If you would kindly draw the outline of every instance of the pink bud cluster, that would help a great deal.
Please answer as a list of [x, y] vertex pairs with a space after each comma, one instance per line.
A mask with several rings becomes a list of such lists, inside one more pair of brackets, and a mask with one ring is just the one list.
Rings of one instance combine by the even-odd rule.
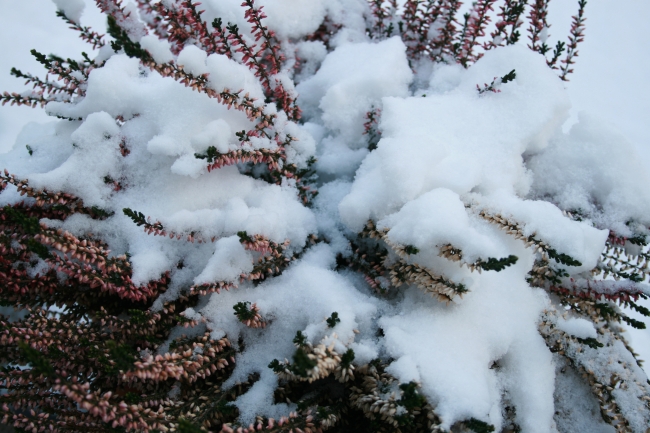
[[123, 373], [121, 377], [122, 381], [127, 382], [141, 381], [149, 383], [165, 381], [171, 379], [178, 380], [182, 379], [190, 383], [207, 377], [235, 362], [234, 351], [230, 348], [231, 344], [227, 339], [223, 338], [208, 345], [194, 341], [191, 347], [181, 352], [167, 353], [163, 355], [150, 356], [134, 363], [134, 369]]
[[31, 92], [27, 95], [25, 95], [14, 92], [10, 93], [5, 91], [0, 95], [0, 100], [3, 107], [6, 103], [10, 103], [10, 106], [16, 105], [17, 106], [25, 105], [34, 108], [38, 106], [42, 107], [46, 105], [47, 103], [56, 100], [52, 97], [45, 97], [42, 92]]
[[548, 10], [548, 4], [550, 0], [535, 0], [531, 7], [531, 8], [528, 18], [530, 23], [528, 28], [530, 44], [529, 43], [529, 48], [535, 51], [540, 51], [541, 47], [540, 43], [544, 31], [550, 28], [550, 24], [547, 22]]
[[97, 49], [105, 46], [104, 35], [98, 33], [85, 26], [82, 26], [78, 23], [72, 20], [64, 14], [62, 13], [58, 16], [60, 16], [69, 24], [70, 28], [74, 30], [79, 32], [79, 37], [83, 40], [91, 45], [93, 49]]
[[95, 0], [96, 5], [102, 12], [115, 18], [116, 22], [121, 28], [125, 30], [130, 37], [135, 40], [138, 40], [149, 33], [145, 25], [138, 20], [136, 16], [131, 16], [131, 12], [126, 12], [122, 4], [122, 0]]
[[263, 419], [259, 419], [255, 422], [250, 424], [246, 427], [241, 426], [235, 427], [229, 424], [224, 424], [221, 431], [223, 433], [252, 433], [260, 431], [264, 431], [306, 433], [322, 433], [323, 429], [319, 424], [315, 416], [309, 411], [304, 415], [300, 415], [296, 412], [292, 412], [287, 416], [280, 417], [277, 421], [273, 418]]
[[465, 26], [463, 38], [463, 43], [459, 55], [459, 62], [466, 67], [470, 64], [478, 60], [483, 54], [474, 52], [474, 48], [479, 44], [479, 38], [485, 37], [485, 30], [487, 26], [491, 21], [490, 14], [493, 10], [493, 6], [496, 0], [480, 0], [474, 4], [471, 11]]
[[561, 62], [564, 65], [560, 67], [561, 72], [560, 77], [563, 81], [568, 81], [567, 75], [573, 72], [571, 65], [575, 63], [574, 57], [578, 57], [578, 52], [577, 47], [579, 43], [584, 41], [584, 33], [585, 27], [584, 23], [586, 19], [584, 16], [584, 8], [587, 2], [582, 0], [579, 4], [579, 9], [577, 15], [573, 16], [566, 56]]
[[524, 23], [520, 18], [523, 13], [527, 0], [505, 0], [503, 5], [500, 8], [499, 19], [495, 24], [495, 29], [490, 35], [492, 40], [484, 44], [484, 49], [487, 50], [508, 44], [514, 44], [519, 38], [517, 30]]

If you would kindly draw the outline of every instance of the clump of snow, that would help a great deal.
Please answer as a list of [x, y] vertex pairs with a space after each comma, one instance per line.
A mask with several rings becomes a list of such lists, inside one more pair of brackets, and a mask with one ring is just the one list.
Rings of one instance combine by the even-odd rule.
[[173, 60], [174, 57], [170, 49], [171, 45], [169, 41], [160, 39], [154, 35], [146, 35], [140, 39], [140, 44], [143, 49], [147, 50], [154, 60], [159, 63], [167, 63]]
[[[208, 303], [199, 312], [206, 318], [213, 337], [218, 338], [227, 335], [232, 342], [242, 336], [247, 345], [238, 356], [235, 370], [224, 386], [228, 386], [247, 379], [248, 375], [255, 372], [260, 374], [260, 380], [255, 386], [235, 402], [241, 413], [242, 419], [248, 422], [258, 415], [274, 416], [287, 410], [285, 405], [278, 409], [272, 403], [273, 390], [277, 385], [277, 376], [267, 366], [274, 359], [282, 360], [291, 358], [296, 349], [291, 341], [298, 331], [302, 331], [314, 346], [327, 337], [338, 353], [343, 353], [356, 342], [361, 351], [362, 359], [372, 358], [377, 350], [371, 343], [361, 341], [356, 337], [355, 329], [360, 331], [362, 335], [373, 335], [376, 331], [374, 317], [377, 313], [379, 301], [361, 293], [345, 278], [332, 270], [335, 264], [335, 252], [325, 244], [312, 249], [301, 261], [285, 271], [283, 275], [256, 287], [248, 284], [231, 291], [211, 295]], [[262, 316], [269, 322], [264, 330], [248, 328], [235, 319], [233, 306], [239, 302], [256, 303]], [[341, 321], [333, 328], [329, 328], [325, 320], [336, 311]]]
[[[481, 276], [480, 285], [459, 304], [449, 309], [413, 289], [409, 291], [397, 315], [385, 315], [378, 321], [386, 336], [385, 350], [398, 362], [392, 363], [389, 371], [402, 381], [420, 380], [425, 394], [429, 400], [439, 402], [435, 411], [443, 420], [442, 428], [448, 428], [457, 421], [473, 417], [493, 424], [499, 430], [502, 422], [500, 405], [501, 392], [505, 387], [513, 395], [518, 417], [527, 432], [548, 432], [552, 423], [553, 411], [553, 385], [554, 369], [550, 353], [538, 333], [535, 319], [545, 307], [545, 297], [541, 291], [529, 288], [519, 277], [525, 273], [525, 265], [519, 265], [499, 273], [487, 273]], [[494, 362], [503, 363], [503, 372], [499, 374], [491, 368]]]
[[624, 237], [630, 235], [630, 229], [625, 224], [631, 220], [647, 225], [650, 223], [648, 208], [650, 201], [650, 193], [646, 186], [650, 181], [650, 177], [638, 157], [632, 145], [623, 137], [611, 131], [601, 122], [583, 113], [567, 135], [558, 133], [551, 141], [548, 148], [531, 157], [527, 165], [533, 173], [533, 194], [538, 197], [551, 199], [564, 209], [577, 212], [591, 219], [600, 226], [611, 228]]
[[[31, 184], [37, 188], [47, 188], [53, 190], [66, 190], [71, 192], [84, 200], [87, 205], [105, 206], [111, 192], [111, 188], [104, 183], [103, 177], [114, 171], [120, 162], [119, 145], [119, 129], [112, 116], [104, 112], [93, 113], [71, 134], [70, 138], [73, 151], [67, 160], [58, 167], [46, 173], [35, 174], [30, 177]], [[93, 167], [92, 171], [79, 169], [82, 167]]]
[[179, 54], [177, 60], [178, 64], [187, 72], [193, 75], [198, 76], [208, 72], [206, 65], [207, 53], [194, 45], [187, 45]]
[[533, 236], [549, 244], [560, 253], [564, 253], [581, 262], [581, 266], [574, 267], [574, 272], [587, 271], [594, 268], [599, 258], [609, 234], [608, 230], [598, 230], [585, 221], [573, 221], [564, 216], [560, 210], [554, 205], [545, 201], [522, 200], [501, 191], [478, 199], [480, 203], [479, 208], [485, 209], [492, 213], [498, 213], [521, 225], [524, 236]]
[[485, 223], [477, 219], [468, 213], [458, 194], [444, 188], [438, 188], [426, 193], [402, 207], [399, 212], [390, 215], [378, 221], [378, 228], [389, 228], [388, 236], [391, 241], [404, 245], [412, 245], [425, 252], [449, 244], [461, 249], [466, 260], [472, 262], [481, 258], [505, 256], [508, 251], [494, 237], [491, 231], [485, 232]]
[[69, 19], [75, 23], [79, 23], [80, 18], [85, 8], [85, 4], [84, 0], [52, 0], [60, 11]]
[[240, 275], [249, 273], [253, 270], [252, 257], [250, 253], [246, 251], [239, 241], [238, 235], [223, 238], [216, 242], [214, 255], [211, 257], [203, 271], [194, 280], [196, 285], [205, 284], [209, 284], [215, 281], [234, 282], [238, 281]]
[[[519, 45], [491, 50], [469, 70], [456, 65], [414, 65], [416, 78], [407, 59], [405, 44], [397, 37], [377, 42], [366, 37], [367, 2], [361, 0], [261, 1], [290, 63], [299, 60], [296, 77], [290, 67], [271, 78], [298, 92], [305, 119], [299, 125], [274, 106], [265, 106], [265, 114], [274, 114], [277, 137], [254, 137], [247, 149], [275, 150], [286, 136], [298, 139], [284, 149], [287, 163], [306, 170], [315, 155], [318, 195], [308, 208], [301, 200], [293, 178], [276, 185], [265, 181], [265, 168], [242, 163], [208, 171], [205, 155], [211, 147], [223, 154], [243, 147], [234, 132], [255, 129], [255, 120], [175, 81], [141, 66], [138, 60], [104, 50], [99, 55], [106, 65], [91, 71], [85, 96], [74, 103], [52, 102], [45, 107], [51, 114], [70, 119], [43, 126], [29, 125], [2, 163], [20, 178], [28, 178], [31, 186], [69, 192], [108, 212], [104, 221], [81, 215], [44, 223], [81, 235], [91, 233], [105, 240], [114, 254], [130, 253], [134, 284], [144, 284], [170, 270], [170, 287], [153, 305], [155, 311], [193, 286], [227, 281], [237, 288], [200, 297], [198, 304], [183, 313], [190, 320], [204, 320], [213, 337], [245, 342], [236, 356], [236, 366], [224, 389], [258, 372], [260, 379], [235, 402], [245, 423], [260, 415], [279, 418], [296, 407], [273, 401], [278, 378], [268, 366], [271, 360], [291, 359], [295, 349], [291, 339], [300, 330], [314, 346], [325, 341], [339, 354], [353, 348], [357, 367], [378, 358], [388, 363], [387, 371], [401, 382], [417, 381], [446, 429], [471, 417], [490, 423], [499, 431], [506, 423], [502, 409], [506, 403], [516, 408], [516, 421], [524, 433], [546, 433], [554, 430], [554, 396], [562, 410], [555, 417], [558, 426], [565, 426], [574, 412], [588, 418], [594, 410], [593, 400], [566, 410], [566, 396], [583, 396], [585, 389], [554, 388], [556, 363], [538, 331], [539, 318], [552, 304], [545, 292], [528, 285], [536, 251], [481, 216], [481, 212], [506, 218], [521, 227], [523, 233], [582, 263], [566, 269], [574, 276], [594, 269], [611, 228], [623, 235], [631, 234], [628, 220], [649, 224], [647, 178], [624, 141], [585, 117], [566, 135], [560, 130], [570, 105], [562, 84], [540, 56]], [[383, 265], [392, 266], [399, 258], [467, 288], [447, 305], [408, 285], [377, 297], [359, 273], [337, 267], [351, 258], [359, 233], [370, 219], [386, 234], [386, 242], [413, 248], [406, 259], [389, 252]], [[189, 42], [175, 59], [168, 43], [139, 31], [135, 22], [129, 30], [158, 63], [173, 60], [191, 75], [206, 75], [210, 87], [253, 97], [260, 108], [266, 96], [257, 76], [240, 62], [243, 53], [209, 55]], [[288, 240], [287, 259], [295, 254], [297, 260], [281, 274], [256, 285], [241, 278], [252, 271], [260, 254], [244, 248], [241, 231], [280, 244]], [[621, 341], [612, 341], [599, 353], [572, 353], [584, 366], [604, 371], [605, 365], [627, 379], [643, 376], [631, 355], [612, 367], [610, 361], [626, 350]], [[253, 40], [239, 0], [205, 1], [203, 18], [239, 25], [243, 39]], [[441, 256], [441, 246], [459, 248], [465, 263], [516, 256], [516, 263], [500, 271], [475, 272]], [[603, 338], [590, 321], [573, 317], [556, 321], [557, 328], [577, 338]], [[263, 329], [248, 329], [234, 314], [233, 305], [254, 302], [267, 326]], [[125, 207], [142, 213], [180, 239], [147, 234], [122, 212]], [[625, 402], [625, 414], [636, 432], [644, 428], [644, 411], [623, 390], [615, 390], [616, 401]], [[315, 31], [326, 18], [341, 28], [329, 42], [295, 40]], [[368, 111], [381, 110], [378, 130], [382, 138], [374, 149], [363, 129]], [[478, 93], [475, 87], [515, 69], [516, 80], [500, 85], [500, 93]], [[10, 185], [0, 194], [0, 204], [14, 204], [23, 199]], [[81, 2], [57, 0], [56, 4], [72, 18]], [[559, 209], [579, 211], [584, 221], [568, 219]], [[336, 312], [340, 320], [332, 329], [325, 320]], [[613, 283], [600, 290], [608, 294], [621, 286]], [[318, 234], [318, 244], [307, 246], [311, 234]], [[599, 422], [580, 424], [607, 431]], [[574, 288], [585, 289], [584, 278]]]
[[268, 18], [268, 25], [273, 29], [275, 29], [278, 35], [283, 38], [300, 38], [316, 31], [322, 22], [327, 12], [326, 7], [327, 1], [323, 0], [263, 0], [259, 2], [264, 8], [264, 12]]
[[[545, 147], [549, 134], [565, 119], [569, 104], [561, 84], [539, 56], [522, 47], [512, 46], [489, 52], [469, 70], [463, 71], [457, 87], [453, 91], [424, 97], [384, 98], [381, 125], [383, 136], [376, 151], [369, 154], [360, 167], [350, 194], [341, 204], [342, 218], [350, 228], [358, 231], [369, 218], [378, 219], [397, 210], [407, 202], [436, 187], [447, 188], [459, 194], [474, 192], [487, 193], [504, 189], [512, 194], [523, 195], [529, 193], [531, 180], [521, 157], [526, 151]], [[489, 81], [495, 76], [503, 75], [513, 69], [517, 70], [517, 79], [503, 86], [502, 93], [479, 96], [475, 86], [477, 82]]]
[[562, 319], [557, 321], [557, 327], [568, 334], [576, 337], [584, 339], [589, 338], [596, 338], [597, 334], [593, 324], [589, 321], [584, 319], [578, 318], [571, 318], [567, 319]]
[[306, 116], [312, 119], [321, 119], [324, 126], [334, 133], [341, 135], [347, 146], [358, 148], [362, 141], [363, 126], [365, 114], [372, 109], [373, 105], [379, 107], [384, 96], [406, 96], [412, 76], [405, 53], [406, 48], [401, 40], [396, 37], [377, 43], [356, 43], [341, 45], [326, 57], [317, 73], [296, 87], [300, 95], [299, 102]]

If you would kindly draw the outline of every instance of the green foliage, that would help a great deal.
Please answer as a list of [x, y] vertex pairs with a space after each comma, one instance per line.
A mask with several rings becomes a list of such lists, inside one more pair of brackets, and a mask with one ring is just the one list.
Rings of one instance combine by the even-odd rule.
[[33, 48], [30, 52], [35, 58], [37, 62], [41, 63], [45, 68], [50, 69], [52, 68], [52, 61], [51, 56], [49, 57], [39, 52], [34, 49]]
[[300, 347], [305, 346], [307, 343], [307, 337], [301, 332], [303, 331], [297, 331], [296, 335], [293, 340], [294, 344]]
[[632, 318], [625, 315], [621, 315], [621, 319], [625, 322], [630, 326], [637, 329], [646, 329], [646, 324], [643, 322]]
[[32, 147], [28, 144], [27, 143], [26, 148], [30, 156], [33, 155], [33, 151]]
[[339, 317], [337, 312], [333, 312], [330, 317], [326, 321], [329, 328], [333, 328], [341, 321]]
[[469, 429], [477, 433], [490, 433], [495, 431], [495, 427], [483, 421], [471, 417], [469, 421], [464, 421], [465, 426]]
[[144, 214], [140, 212], [134, 211], [128, 208], [124, 208], [123, 213], [128, 217], [133, 220], [134, 223], [138, 226], [139, 226], [143, 225], [147, 223], [146, 218]]
[[51, 257], [51, 255], [48, 248], [40, 243], [36, 241], [32, 238], [29, 238], [26, 243], [27, 250], [32, 252], [42, 259], [47, 259]]
[[244, 321], [252, 319], [255, 317], [255, 313], [250, 309], [251, 303], [249, 302], [239, 302], [233, 306], [234, 313], [240, 321]]
[[341, 360], [341, 365], [344, 369], [345, 368], [349, 367], [355, 358], [355, 354], [353, 350], [349, 349], [342, 355]]
[[627, 241], [634, 245], [640, 246], [644, 246], [648, 245], [647, 237], [643, 235], [639, 235], [629, 238], [627, 238]]
[[550, 247], [547, 251], [550, 258], [551, 258], [557, 262], [567, 266], [582, 266], [581, 262], [564, 253], [559, 253], [555, 250]]
[[115, 213], [113, 212], [107, 212], [107, 211], [96, 206], [92, 206], [91, 209], [91, 216], [95, 218], [101, 219], [105, 219], [113, 215]]
[[620, 314], [612, 308], [609, 304], [601, 303], [596, 303], [595, 306], [600, 316], [607, 320], [624, 321], [629, 325], [637, 329], [646, 329], [645, 323], [629, 317], [623, 314]]
[[31, 366], [33, 371], [37, 374], [41, 374], [45, 376], [51, 376], [55, 371], [53, 367], [47, 358], [47, 356], [38, 350], [33, 348], [26, 343], [20, 342], [18, 345], [21, 355]]
[[308, 377], [308, 371], [315, 367], [317, 365], [317, 361], [309, 358], [306, 352], [302, 348], [298, 348], [293, 356], [293, 363], [289, 368], [292, 372], [298, 376], [303, 377]]
[[647, 308], [643, 306], [637, 304], [633, 302], [629, 302], [628, 305], [631, 309], [647, 317], [650, 317], [650, 310]]
[[499, 259], [494, 258], [490, 258], [486, 261], [479, 261], [478, 266], [482, 269], [488, 271], [494, 271], [498, 272], [514, 264], [518, 261], [518, 257], [513, 255], [509, 255], [508, 257]]
[[23, 212], [8, 205], [3, 208], [4, 214], [8, 223], [12, 223], [22, 228], [25, 233], [29, 235], [34, 235], [40, 233], [41, 229], [38, 218], [34, 217], [30, 217], [26, 215]]
[[420, 408], [426, 404], [426, 399], [418, 391], [418, 385], [414, 382], [410, 382], [407, 384], [402, 384], [399, 386], [403, 393], [401, 399], [396, 403], [408, 410], [412, 410], [416, 408]]
[[516, 77], [516, 73], [514, 68], [513, 70], [508, 73], [502, 77], [501, 78], [501, 83], [507, 83], [513, 81]]
[[404, 247], [404, 252], [407, 254], [411, 255], [419, 253], [420, 250], [416, 247], [412, 245], [408, 245]]
[[277, 359], [273, 359], [268, 365], [268, 368], [272, 369], [275, 373], [280, 373], [284, 371], [284, 367]]
[[204, 431], [200, 428], [200, 427], [188, 420], [183, 418], [182, 417], [179, 421], [179, 425], [177, 431], [180, 433], [200, 433]]
[[142, 400], [141, 396], [135, 393], [131, 392], [127, 392], [124, 396], [124, 401], [128, 404], [137, 404], [141, 402]]
[[129, 34], [118, 25], [116, 19], [112, 16], [108, 14], [107, 25], [107, 32], [116, 40], [111, 42], [111, 46], [114, 51], [118, 52], [123, 49], [128, 56], [138, 58], [144, 61], [151, 60], [151, 57], [147, 51], [143, 49], [138, 42], [133, 42], [128, 35]]
[[215, 146], [209, 146], [207, 149], [205, 154], [201, 154], [197, 153], [194, 154], [195, 158], [200, 159], [205, 159], [210, 163], [214, 162], [215, 160], [220, 154], [217, 150]]
[[238, 238], [239, 236], [240, 242], [253, 242], [253, 240], [248, 234], [246, 231], [241, 231], [237, 232], [237, 234]]
[[246, 130], [241, 130], [243, 131], [236, 132], [235, 134], [238, 138], [239, 141], [242, 142], [246, 141], [248, 138]]
[[135, 325], [139, 325], [143, 324], [147, 322], [147, 316], [145, 312], [141, 310], [137, 309], [129, 309], [127, 311], [130, 316], [129, 320], [130, 320], [131, 323]]
[[110, 355], [111, 361], [107, 367], [107, 370], [114, 374], [115, 374], [121, 371], [127, 371], [133, 368], [133, 365], [136, 360], [135, 351], [127, 345], [118, 345], [115, 341], [111, 340], [105, 343]]
[[576, 337], [576, 340], [585, 345], [591, 348], [595, 349], [602, 348], [603, 344], [599, 342], [596, 339], [592, 338], [588, 338], [584, 339]]

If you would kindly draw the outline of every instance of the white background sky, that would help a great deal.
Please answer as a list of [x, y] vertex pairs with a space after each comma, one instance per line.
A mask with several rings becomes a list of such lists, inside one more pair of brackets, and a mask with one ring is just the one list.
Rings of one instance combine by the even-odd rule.
[[[579, 47], [579, 56], [567, 87], [573, 103], [572, 118], [580, 111], [587, 111], [617, 130], [638, 148], [640, 156], [650, 171], [650, 34], [647, 20], [650, 15], [650, 0], [590, 0], [587, 5], [586, 40]], [[78, 58], [81, 51], [89, 52], [90, 47], [77, 38], [76, 32], [67, 29], [66, 24], [54, 14], [56, 9], [51, 0], [0, 0], [0, 91], [24, 91], [23, 82], [9, 75], [11, 67], [43, 76], [43, 69], [28, 52], [33, 48], [46, 54], [54, 53], [63, 57]], [[41, 109], [5, 106], [0, 108], [0, 153], [9, 150], [21, 128], [29, 121], [45, 122], [50, 120]], [[554, 0], [550, 2], [551, 45], [559, 38], [565, 39], [570, 27], [571, 17], [577, 9], [577, 0]], [[632, 332], [630, 337], [635, 348], [647, 362], [646, 369], [650, 366], [650, 330]], [[106, 22], [91, 0], [86, 0], [88, 5], [81, 22], [103, 32]]]

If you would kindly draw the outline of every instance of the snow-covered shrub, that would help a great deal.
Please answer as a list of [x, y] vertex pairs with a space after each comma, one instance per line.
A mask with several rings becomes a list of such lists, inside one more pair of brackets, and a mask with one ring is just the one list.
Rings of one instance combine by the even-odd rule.
[[0, 409], [6, 421], [26, 431], [285, 431], [645, 432], [650, 422], [650, 385], [623, 334], [622, 322], [641, 327], [622, 307], [649, 314], [636, 300], [648, 296], [649, 180], [628, 144], [586, 117], [565, 134], [561, 128], [570, 104], [560, 78], [567, 79], [583, 32], [585, 0], [580, 0], [569, 41], [548, 48], [547, 0], [479, 0], [464, 13], [460, 1], [304, 0], [157, 0], [95, 0], [108, 17], [109, 38], [79, 24], [84, 0], [55, 0], [61, 15], [96, 51], [76, 61], [33, 52], [54, 82], [13, 70], [35, 88], [22, 94], [2, 94], [3, 103], [41, 105], [60, 121], [45, 125], [28, 125], [2, 160], [0, 294], [4, 307], [0, 331]]

